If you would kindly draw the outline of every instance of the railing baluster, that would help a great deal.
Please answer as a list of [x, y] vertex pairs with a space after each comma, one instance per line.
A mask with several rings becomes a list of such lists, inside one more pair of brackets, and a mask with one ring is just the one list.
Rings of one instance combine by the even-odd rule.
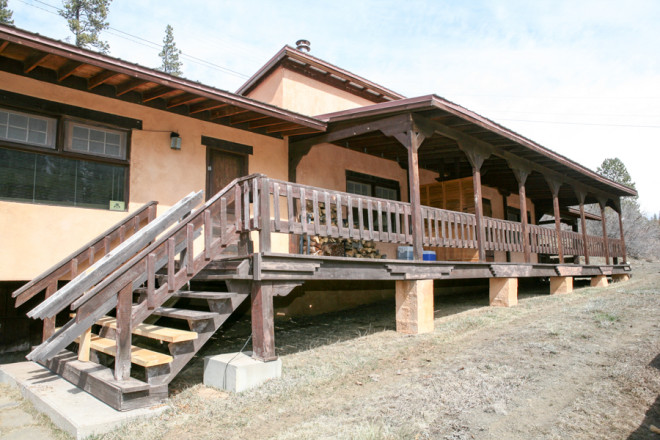
[[378, 229], [378, 240], [381, 241], [386, 241], [384, 240], [383, 231], [383, 220], [382, 207], [382, 203], [379, 199], [379, 201], [377, 201], [377, 207]]
[[301, 222], [301, 226], [302, 234], [305, 235], [307, 234], [307, 205], [305, 196], [305, 192], [304, 188], [300, 187], [300, 194], [301, 214], [300, 218]]
[[401, 237], [401, 223], [400, 219], [399, 206], [398, 204], [394, 204], [395, 211], [395, 215], [396, 231], [395, 230], [396, 238], [396, 242], [399, 243], [404, 242], [402, 243], [406, 243], [408, 242], [404, 239], [402, 242]]
[[326, 235], [331, 237], [332, 231], [332, 212], [330, 198], [329, 193], [326, 191], [323, 192], [324, 200], [325, 214], [326, 220], [325, 224], [326, 228]]
[[440, 246], [440, 240], [439, 223], [439, 219], [440, 211], [435, 210], [434, 213], [434, 226], [435, 232], [435, 246], [438, 247]]
[[211, 213], [210, 209], [206, 209], [203, 214], [204, 214], [204, 257], [207, 261], [211, 259], [211, 248], [213, 236], [212, 225]]
[[321, 222], [319, 213], [318, 198], [318, 193], [316, 190], [312, 190], [312, 205], [313, 213], [314, 231], [315, 235], [320, 235], [320, 228]]
[[[248, 182], [243, 182], [243, 215], [244, 219], [243, 221], [244, 231], [249, 231], [251, 226], [250, 215], [250, 188]], [[254, 194], [253, 197], [256, 198], [256, 194]]]
[[223, 196], [220, 200], [220, 214], [219, 237], [223, 243], [226, 232], [227, 224], [227, 199]]
[[186, 272], [188, 276], [192, 276], [194, 272], [194, 226], [192, 223], [188, 223], [186, 227], [186, 241], [187, 245], [186, 258]]
[[404, 205], [402, 211], [403, 209], [403, 225], [405, 237], [405, 242], [408, 243], [413, 244], [411, 232], [410, 233], [409, 213], [407, 210], [408, 205]]
[[[261, 225], [260, 224], [260, 217], [262, 214], [261, 206], [260, 187], [264, 186], [260, 184], [261, 179], [252, 179], [252, 202], [253, 206], [252, 229], [259, 229]], [[266, 187], [266, 194], [268, 190]]]
[[396, 243], [395, 238], [393, 234], [392, 221], [392, 205], [390, 202], [386, 202], [386, 211], [387, 229], [388, 241], [392, 243]]
[[240, 183], [237, 183], [234, 190], [234, 196], [235, 226], [237, 231], [239, 232], [243, 230], [242, 225], [242, 187]]
[[353, 239], [354, 237], [354, 226], [353, 215], [352, 202], [352, 198], [349, 194], [347, 197], [347, 210], [348, 226], [349, 238]]
[[368, 217], [367, 215], [368, 225], [369, 239], [372, 240], [374, 239], [374, 229], [373, 218], [372, 203], [370, 199], [367, 199], [367, 209]]
[[360, 197], [357, 198], [358, 210], [358, 228], [359, 236], [360, 240], [365, 238], [364, 233], [364, 221], [363, 217], [362, 198]]
[[172, 292], [176, 289], [174, 288], [175, 282], [175, 248], [176, 244], [175, 239], [172, 237], [167, 240], [167, 277], [168, 291]]
[[291, 185], [287, 183], [286, 187], [287, 199], [287, 209], [288, 219], [289, 233], [295, 233], [295, 226], [294, 203], [294, 199]]
[[155, 279], [156, 253], [150, 253], [147, 258], [147, 296], [146, 300], [148, 309], [152, 310], [156, 308], [155, 301]]
[[343, 226], [343, 220], [342, 203], [341, 195], [337, 193], [336, 198], [337, 223], [337, 225], [340, 238], [341, 237], [347, 238], [346, 232], [346, 230]]
[[273, 199], [274, 221], [274, 228], [276, 232], [281, 232], [280, 206], [280, 187], [278, 183], [274, 181], [273, 186]]

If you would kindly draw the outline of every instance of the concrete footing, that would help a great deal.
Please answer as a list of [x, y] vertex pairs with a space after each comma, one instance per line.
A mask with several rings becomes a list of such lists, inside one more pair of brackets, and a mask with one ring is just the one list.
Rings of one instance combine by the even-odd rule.
[[517, 294], [518, 294], [518, 278], [489, 278], [489, 290], [490, 304], [491, 306], [506, 307], [514, 306], [518, 304]]
[[241, 392], [258, 386], [269, 380], [281, 377], [282, 367], [282, 362], [279, 358], [273, 361], [265, 362], [256, 360], [251, 357], [251, 352], [243, 353], [229, 353], [205, 357], [204, 362], [203, 384], [232, 392]]
[[434, 331], [434, 299], [433, 280], [413, 280], [409, 281], [396, 281], [396, 328], [397, 332], [408, 334], [415, 334], [428, 333]]
[[103, 434], [112, 430], [123, 424], [136, 419], [152, 417], [158, 415], [168, 408], [165, 404], [152, 408], [148, 408], [126, 411], [118, 411], [109, 406], [42, 366], [32, 362], [21, 362], [10, 364], [0, 365], [0, 382], [9, 384], [19, 388], [23, 397], [30, 401], [38, 411], [48, 416], [55, 425], [77, 439], [82, 439], [90, 436]]
[[556, 277], [550, 277], [550, 295], [559, 294], [565, 294], [573, 292], [573, 277], [566, 277], [558, 276]]
[[629, 281], [630, 279], [630, 275], [628, 274], [613, 274], [612, 277], [612, 283], [621, 282]]
[[593, 287], [605, 287], [609, 285], [608, 281], [607, 276], [603, 275], [599, 275], [591, 278], [590, 286]]

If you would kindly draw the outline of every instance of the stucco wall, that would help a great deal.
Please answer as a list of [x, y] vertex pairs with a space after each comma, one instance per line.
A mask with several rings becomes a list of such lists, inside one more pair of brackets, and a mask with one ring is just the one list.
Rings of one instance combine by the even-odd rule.
[[[129, 212], [152, 200], [159, 201], [159, 214], [191, 191], [205, 190], [206, 180], [206, 147], [200, 144], [202, 135], [223, 139], [252, 146], [254, 154], [249, 157], [249, 173], [260, 172], [274, 178], [287, 179], [287, 141], [201, 121], [145, 107], [41, 82], [32, 79], [0, 72], [0, 87], [13, 92], [108, 113], [143, 120], [143, 130], [132, 130], [130, 150]], [[0, 201], [0, 227], [3, 250], [0, 254], [0, 280], [26, 280], [34, 277], [124, 217], [124, 212], [31, 204], [5, 201]], [[182, 146], [180, 151], [170, 149], [169, 131], [177, 131], [182, 136]], [[288, 236], [273, 237], [273, 251], [288, 251]]]

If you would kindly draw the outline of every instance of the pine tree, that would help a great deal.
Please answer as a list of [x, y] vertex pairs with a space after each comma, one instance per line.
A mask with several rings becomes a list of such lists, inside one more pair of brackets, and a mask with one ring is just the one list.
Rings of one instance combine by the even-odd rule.
[[67, 19], [69, 28], [75, 37], [75, 45], [82, 48], [96, 48], [103, 53], [108, 53], [109, 49], [108, 43], [99, 39], [99, 33], [109, 27], [107, 19], [108, 8], [111, 0], [63, 0], [63, 8], [58, 11], [61, 16]]
[[162, 65], [157, 70], [176, 76], [181, 76], [182, 74], [181, 68], [182, 64], [179, 60], [179, 56], [182, 52], [176, 46], [173, 36], [173, 30], [172, 26], [168, 24], [165, 31], [165, 36], [163, 40], [163, 48], [159, 55], [162, 61]]
[[597, 168], [596, 172], [609, 179], [627, 186], [634, 189], [635, 185], [630, 175], [622, 161], [618, 158], [608, 158], [603, 161], [601, 165]]
[[13, 12], [9, 9], [8, 4], [8, 0], [0, 0], [0, 24], [14, 25], [14, 22], [12, 16], [13, 16]]

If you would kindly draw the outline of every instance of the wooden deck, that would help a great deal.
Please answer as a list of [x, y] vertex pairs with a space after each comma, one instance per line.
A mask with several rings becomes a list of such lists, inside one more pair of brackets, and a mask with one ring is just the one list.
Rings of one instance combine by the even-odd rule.
[[423, 261], [380, 259], [362, 259], [343, 257], [266, 253], [256, 253], [246, 257], [234, 257], [214, 260], [193, 279], [199, 281], [242, 280], [278, 281], [339, 280], [387, 280], [391, 281], [432, 279], [437, 280], [451, 279], [549, 277], [559, 276], [588, 277], [607, 275], [630, 274], [631, 269], [629, 264], [611, 265], [540, 264], [488, 262], [434, 261]]

